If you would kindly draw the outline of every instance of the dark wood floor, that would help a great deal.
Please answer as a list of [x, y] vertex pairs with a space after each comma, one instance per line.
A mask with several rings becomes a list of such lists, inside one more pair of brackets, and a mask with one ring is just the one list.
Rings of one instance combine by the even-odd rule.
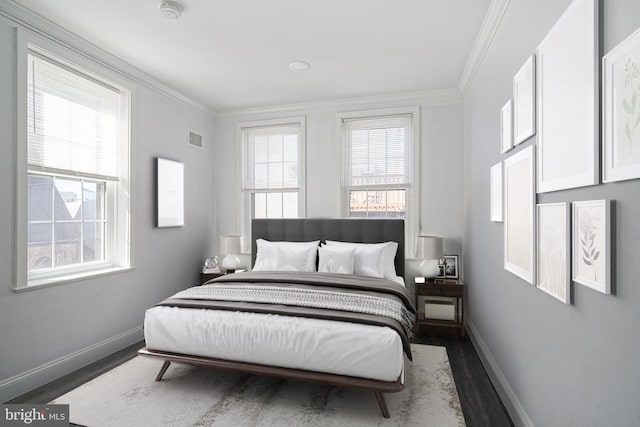
[[451, 367], [464, 415], [467, 427], [509, 427], [514, 425], [489, 378], [472, 343], [468, 337], [449, 336], [437, 334], [422, 333], [413, 338], [416, 343], [442, 346], [446, 347]]
[[[469, 338], [428, 334], [423, 333], [414, 338], [414, 342], [422, 344], [446, 346], [466, 423], [468, 427], [485, 426], [495, 427], [514, 426], [489, 379]], [[144, 343], [140, 342], [108, 357], [6, 403], [46, 403], [134, 357], [138, 349], [143, 347]]]

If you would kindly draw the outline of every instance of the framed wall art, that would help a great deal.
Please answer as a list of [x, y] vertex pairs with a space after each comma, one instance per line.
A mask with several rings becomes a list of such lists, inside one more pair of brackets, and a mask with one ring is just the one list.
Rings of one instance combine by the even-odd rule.
[[566, 304], [570, 304], [570, 291], [571, 287], [570, 264], [571, 245], [570, 236], [570, 205], [566, 203], [552, 203], [550, 204], [538, 204], [536, 211], [537, 224], [536, 229], [537, 236], [536, 240], [537, 252], [537, 287], [543, 291]]
[[610, 230], [611, 200], [597, 200], [595, 201], [572, 202], [572, 278], [574, 282], [584, 285], [605, 294], [611, 294]]
[[520, 144], [535, 134], [535, 56], [531, 55], [514, 77], [513, 82], [513, 125], [514, 145]]
[[490, 220], [494, 222], [503, 222], [503, 194], [502, 189], [503, 185], [502, 166], [502, 162], [501, 162], [490, 168]]
[[158, 227], [171, 227], [184, 226], [184, 164], [180, 162], [159, 158], [157, 158], [157, 223]]
[[501, 109], [501, 153], [505, 153], [510, 150], [513, 146], [512, 118], [512, 102], [510, 99]]
[[603, 180], [609, 182], [640, 178], [640, 28], [603, 57]]
[[439, 266], [439, 271], [436, 277], [438, 279], [459, 279], [459, 259], [458, 255], [444, 255], [444, 263]]
[[541, 193], [597, 184], [599, 180], [599, 29], [598, 0], [574, 0], [539, 45], [536, 52], [537, 104], [537, 192]]
[[535, 167], [533, 146], [529, 146], [504, 160], [504, 220], [505, 224], [504, 237], [504, 265], [505, 269], [520, 277], [531, 284], [535, 284], [535, 248], [534, 244], [535, 232]]

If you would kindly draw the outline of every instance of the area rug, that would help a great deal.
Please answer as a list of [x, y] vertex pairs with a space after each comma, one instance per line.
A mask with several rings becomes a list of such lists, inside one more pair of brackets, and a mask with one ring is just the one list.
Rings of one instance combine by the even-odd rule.
[[232, 372], [172, 363], [160, 382], [153, 381], [163, 362], [138, 356], [51, 402], [70, 405], [70, 421], [86, 427], [114, 426], [285, 426], [289, 427], [346, 426], [464, 426], [464, 419], [445, 347], [412, 344], [414, 362], [406, 362], [406, 387], [402, 392], [385, 394], [391, 415], [390, 419], [383, 419], [373, 393], [369, 392]]

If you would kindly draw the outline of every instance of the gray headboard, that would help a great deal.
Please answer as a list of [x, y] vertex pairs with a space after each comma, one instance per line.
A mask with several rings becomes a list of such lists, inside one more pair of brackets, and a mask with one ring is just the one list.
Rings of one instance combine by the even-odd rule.
[[272, 241], [296, 241], [329, 240], [364, 243], [377, 243], [389, 241], [394, 241], [398, 243], [398, 248], [395, 260], [395, 266], [398, 276], [404, 277], [405, 269], [405, 254], [404, 219], [356, 219], [352, 218], [330, 219], [306, 218], [304, 219], [252, 219], [252, 241], [251, 266], [255, 264], [256, 250], [256, 239], [260, 238]]

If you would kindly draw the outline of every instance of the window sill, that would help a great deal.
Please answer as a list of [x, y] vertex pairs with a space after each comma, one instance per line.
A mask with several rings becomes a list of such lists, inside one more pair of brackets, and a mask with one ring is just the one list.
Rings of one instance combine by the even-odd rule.
[[43, 279], [31, 280], [27, 286], [17, 287], [12, 288], [14, 292], [23, 292], [75, 282], [97, 278], [126, 272], [133, 271], [136, 267], [113, 267], [86, 272], [74, 273], [66, 275]]

